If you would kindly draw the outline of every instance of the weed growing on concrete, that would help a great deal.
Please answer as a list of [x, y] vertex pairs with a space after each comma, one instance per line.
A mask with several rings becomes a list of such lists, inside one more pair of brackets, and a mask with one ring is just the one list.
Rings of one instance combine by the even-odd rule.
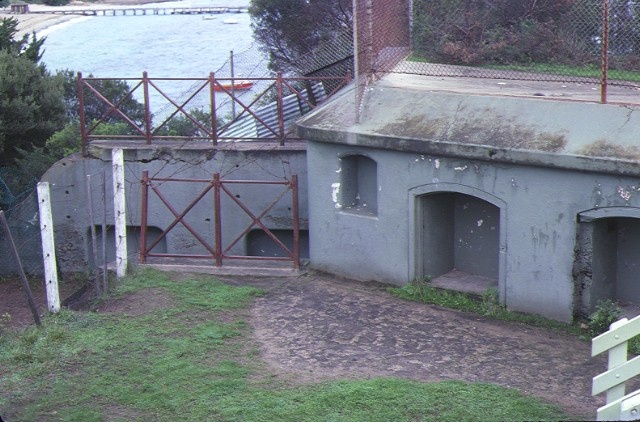
[[603, 301], [599, 301], [594, 312], [588, 316], [588, 327], [589, 333], [593, 338], [609, 330], [610, 325], [620, 319], [622, 315], [622, 311], [618, 305], [610, 300], [608, 299]]
[[508, 310], [505, 305], [500, 304], [497, 289], [489, 289], [480, 297], [460, 292], [442, 289], [434, 287], [426, 280], [416, 280], [404, 286], [389, 288], [388, 291], [395, 296], [409, 300], [436, 305], [462, 311], [471, 312], [491, 318], [501, 320], [522, 323], [533, 326], [563, 331], [578, 335], [583, 334], [579, 327], [548, 319], [538, 315], [521, 313]]

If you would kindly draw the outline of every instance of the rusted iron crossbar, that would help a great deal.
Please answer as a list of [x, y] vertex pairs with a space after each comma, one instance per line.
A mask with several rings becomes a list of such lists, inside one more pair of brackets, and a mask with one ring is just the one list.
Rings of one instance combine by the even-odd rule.
[[[148, 171], [144, 171], [142, 176], [141, 213], [140, 260], [144, 264], [149, 257], [170, 258], [213, 259], [217, 267], [223, 266], [223, 259], [259, 260], [280, 261], [291, 261], [295, 269], [299, 269], [299, 223], [298, 182], [297, 175], [292, 175], [290, 180], [279, 181], [261, 180], [221, 180], [219, 174], [215, 173], [211, 179], [150, 178]], [[289, 248], [261, 221], [289, 191], [292, 195], [292, 216], [293, 246]], [[151, 252], [167, 235], [178, 224], [184, 226], [205, 249], [210, 254], [191, 254], [157, 253]], [[281, 185], [284, 189], [259, 213], [255, 213], [235, 195], [230, 190], [226, 185]], [[274, 257], [239, 255], [230, 254], [231, 250], [239, 244], [254, 227], [259, 227], [283, 252], [287, 256], [281, 257]], [[221, 197], [224, 192], [251, 220], [250, 224], [225, 247], [222, 243], [222, 233], [223, 223], [221, 209]], [[213, 246], [186, 221], [185, 217], [210, 191], [214, 196], [214, 215], [215, 225]], [[149, 190], [154, 193], [173, 215], [174, 219], [151, 244], [147, 244], [147, 237], [149, 206]], [[205, 186], [184, 209], [181, 213], [171, 204], [169, 199], [160, 191], [158, 183], [166, 182], [187, 183], [201, 183]]]
[[[238, 82], [238, 78], [217, 78], [213, 72], [207, 78], [151, 78], [145, 71], [141, 78], [85, 78], [78, 72], [77, 90], [83, 153], [86, 157], [88, 144], [94, 140], [118, 140], [143, 141], [147, 144], [163, 140], [205, 140], [215, 144], [220, 141], [237, 141], [244, 140], [277, 141], [282, 146], [286, 141], [297, 140], [292, 130], [287, 130], [285, 124], [284, 103], [283, 98], [285, 94], [294, 95], [300, 103], [310, 110], [318, 105], [313, 92], [312, 84], [329, 84], [334, 88], [325, 90], [325, 97], [329, 97], [350, 82], [351, 78], [349, 74], [342, 77], [285, 77], [280, 73], [271, 78], [242, 78], [254, 87], [265, 86], [254, 92], [251, 101], [241, 100], [240, 92], [231, 87]], [[171, 120], [182, 116], [198, 130], [197, 134], [180, 135], [167, 134], [166, 128]], [[159, 85], [160, 81], [192, 81], [193, 85], [179, 98], [173, 98]], [[107, 81], [122, 81], [128, 83], [129, 89], [120, 99], [109, 98], [105, 92], [101, 92], [101, 84]], [[267, 100], [274, 91], [277, 114], [277, 123], [267, 122], [257, 111]], [[243, 119], [254, 119], [256, 127], [263, 133], [259, 136], [239, 135], [232, 133], [233, 125], [242, 123]], [[128, 115], [123, 106], [127, 101], [135, 98], [134, 94], [141, 94], [144, 117]], [[126, 134], [101, 134], [98, 128], [115, 120], [124, 123], [131, 130]], [[154, 115], [150, 102], [151, 93], [156, 93], [171, 109], [167, 116]], [[205, 123], [194, 116], [194, 110], [188, 108], [196, 97], [206, 95], [208, 104], [204, 107], [195, 108], [211, 116]], [[239, 111], [229, 118], [217, 107], [217, 103], [224, 102], [215, 96], [222, 95], [224, 100], [238, 107]], [[90, 115], [87, 107], [92, 106], [95, 114], [95, 102], [100, 103], [101, 116]], [[303, 84], [306, 89], [300, 89], [298, 85]]]

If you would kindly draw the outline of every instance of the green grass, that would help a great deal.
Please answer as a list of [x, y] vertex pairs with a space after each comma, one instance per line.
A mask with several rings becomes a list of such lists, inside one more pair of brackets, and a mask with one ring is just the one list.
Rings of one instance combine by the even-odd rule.
[[533, 326], [567, 332], [585, 338], [587, 333], [579, 327], [548, 319], [538, 315], [514, 312], [509, 310], [499, 303], [497, 289], [488, 289], [481, 298], [460, 292], [441, 289], [432, 286], [428, 279], [424, 280], [416, 280], [401, 287], [393, 287], [386, 289], [394, 296], [408, 300], [431, 304], [462, 311], [471, 312], [488, 317], [500, 320], [521, 323]]
[[251, 337], [251, 328], [246, 319], [248, 306], [255, 297], [263, 293], [258, 289], [228, 286], [207, 277], [175, 281], [162, 272], [143, 271], [125, 280], [110, 297], [117, 299], [133, 294], [161, 294], [169, 298], [167, 305], [140, 316], [111, 313], [62, 311], [57, 315], [44, 318], [42, 329], [32, 328], [0, 337], [0, 415], [8, 421], [19, 420], [93, 421], [110, 420], [205, 421], [304, 421], [527, 420], [549, 420], [572, 419], [554, 407], [515, 391], [493, 385], [458, 382], [425, 383], [396, 379], [340, 381], [307, 385], [290, 384], [278, 374], [271, 373], [259, 359], [259, 352]]

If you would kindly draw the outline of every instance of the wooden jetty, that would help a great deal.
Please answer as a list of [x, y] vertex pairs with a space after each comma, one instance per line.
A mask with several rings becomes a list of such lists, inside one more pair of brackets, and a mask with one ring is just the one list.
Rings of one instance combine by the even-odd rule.
[[116, 7], [100, 9], [95, 8], [87, 9], [74, 8], [70, 9], [61, 8], [52, 10], [40, 11], [42, 10], [32, 11], [27, 11], [28, 14], [56, 14], [71, 15], [94, 16], [115, 16], [120, 15], [124, 16], [128, 15], [132, 16], [151, 15], [188, 15], [211, 14], [234, 13], [242, 13], [247, 12], [247, 7], [143, 7], [130, 6], [126, 7]]

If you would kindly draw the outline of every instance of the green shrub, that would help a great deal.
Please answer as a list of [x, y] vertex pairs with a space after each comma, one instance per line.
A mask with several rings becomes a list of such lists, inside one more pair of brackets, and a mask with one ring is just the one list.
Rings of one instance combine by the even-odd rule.
[[594, 312], [588, 316], [588, 327], [589, 333], [593, 338], [609, 330], [610, 325], [620, 319], [622, 315], [622, 311], [618, 305], [609, 299], [608, 299], [603, 301], [599, 301]]

